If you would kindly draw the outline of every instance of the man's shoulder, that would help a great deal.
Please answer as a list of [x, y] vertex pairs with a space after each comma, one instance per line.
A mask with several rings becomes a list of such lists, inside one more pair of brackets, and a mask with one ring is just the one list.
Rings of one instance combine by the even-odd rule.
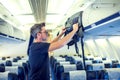
[[44, 42], [39, 42], [35, 43], [32, 43], [31, 48], [33, 47], [34, 48], [47, 47], [48, 46], [49, 48], [50, 43]]

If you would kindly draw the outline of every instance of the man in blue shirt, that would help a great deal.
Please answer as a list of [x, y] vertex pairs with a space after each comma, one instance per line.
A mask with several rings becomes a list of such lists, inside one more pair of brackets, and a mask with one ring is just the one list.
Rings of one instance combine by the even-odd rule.
[[62, 47], [70, 41], [70, 40], [74, 35], [78, 29], [78, 23], [74, 24], [73, 26], [73, 30], [71, 32], [61, 39], [60, 39], [63, 34], [64, 34], [65, 30], [64, 28], [62, 32], [62, 33], [55, 38], [54, 40], [49, 43], [47, 42], [48, 34], [47, 30], [45, 28], [45, 23], [40, 23], [42, 24], [36, 24], [33, 26], [32, 26], [31, 30], [31, 34], [34, 38], [34, 42], [31, 44], [29, 52], [29, 59], [30, 67], [29, 80], [50, 80], [49, 73], [49, 55], [48, 57], [49, 53], [48, 52], [58, 49]]

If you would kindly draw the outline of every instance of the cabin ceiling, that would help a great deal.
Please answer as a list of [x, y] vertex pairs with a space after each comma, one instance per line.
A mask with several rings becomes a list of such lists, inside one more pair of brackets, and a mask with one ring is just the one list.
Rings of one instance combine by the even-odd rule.
[[[82, 9], [82, 7], [85, 7], [88, 3], [90, 3], [88, 4], [93, 3], [92, 7], [100, 7], [98, 6], [102, 4], [115, 3], [119, 1], [119, 0], [91, 0], [68, 0], [70, 1], [66, 0], [0, 0], [0, 2], [10, 13], [16, 17], [19, 22], [23, 25], [28, 24], [32, 24], [42, 22], [46, 22], [46, 23], [51, 25], [52, 24], [56, 24], [58, 25], [65, 20], [66, 20], [65, 17], [68, 18], [68, 16], [72, 15], [74, 11], [75, 12], [76, 12]], [[63, 22], [62, 24], [64, 24]]]
[[[57, 25], [58, 26], [62, 24], [64, 24], [64, 23], [69, 16], [70, 18], [70, 15], [75, 14], [72, 12], [77, 12], [86, 8], [90, 5], [93, 7], [100, 7], [101, 4], [104, 4], [101, 6], [106, 6], [104, 5], [110, 6], [117, 3], [120, 3], [120, 0], [0, 0], [0, 4], [1, 4], [19, 21], [22, 26], [28, 26], [26, 25], [30, 26], [34, 24], [35, 23], [46, 22], [48, 30], [49, 29], [55, 29]], [[118, 24], [117, 26], [119, 26]], [[118, 30], [117, 32], [119, 32]], [[103, 34], [105, 34], [104, 32]], [[111, 29], [112, 31], [112, 28]], [[91, 32], [92, 34], [92, 31]]]
[[[33, 25], [35, 23], [46, 22], [50, 29], [51, 28], [51, 29], [55, 28], [54, 26], [58, 26], [56, 25], [60, 24], [61, 20], [66, 16], [68, 11], [71, 9], [72, 5], [75, 5], [76, 4], [76, 7], [73, 6], [74, 8], [75, 9], [81, 6], [81, 4], [82, 6], [85, 1], [86, 3], [86, 0], [68, 0], [70, 1], [66, 0], [0, 0], [0, 2], [10, 13], [11, 14], [16, 17], [16, 18], [20, 23], [22, 25], [31, 25], [29, 24]], [[52, 25], [53, 27], [51, 27]], [[78, 4], [77, 3], [80, 3]]]

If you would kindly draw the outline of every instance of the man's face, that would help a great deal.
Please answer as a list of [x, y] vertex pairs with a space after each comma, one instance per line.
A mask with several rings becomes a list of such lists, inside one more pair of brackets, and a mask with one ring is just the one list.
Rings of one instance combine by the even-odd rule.
[[46, 41], [48, 36], [48, 33], [46, 29], [44, 28], [46, 27], [42, 27], [41, 32], [40, 30], [41, 35], [41, 39], [44, 41]]

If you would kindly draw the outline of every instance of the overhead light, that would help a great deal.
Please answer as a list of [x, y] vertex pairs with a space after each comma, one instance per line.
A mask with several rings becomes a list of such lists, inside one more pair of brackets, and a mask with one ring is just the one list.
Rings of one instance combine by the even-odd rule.
[[95, 3], [91, 5], [93, 6], [91, 7], [96, 8], [107, 8], [114, 7], [116, 5], [112, 3]]
[[60, 20], [61, 22], [62, 16], [63, 15], [47, 15], [46, 18], [46, 22], [48, 23], [52, 23], [59, 24]]
[[14, 15], [23, 14], [28, 14], [32, 13], [32, 11], [29, 4], [28, 0], [0, 0], [0, 4], [1, 2], [6, 8], [7, 9]]
[[86, 2], [85, 3], [80, 9], [82, 11], [83, 11], [89, 7], [89, 6], [95, 2], [95, 0], [89, 0]]
[[47, 13], [50, 13], [54, 12], [62, 14], [65, 14], [71, 6], [75, 0], [68, 0], [70, 1], [66, 0], [49, 0], [48, 8]]
[[20, 21], [22, 25], [31, 23], [35, 23], [35, 19], [33, 15], [19, 15], [21, 16], [16, 16], [16, 18]]

